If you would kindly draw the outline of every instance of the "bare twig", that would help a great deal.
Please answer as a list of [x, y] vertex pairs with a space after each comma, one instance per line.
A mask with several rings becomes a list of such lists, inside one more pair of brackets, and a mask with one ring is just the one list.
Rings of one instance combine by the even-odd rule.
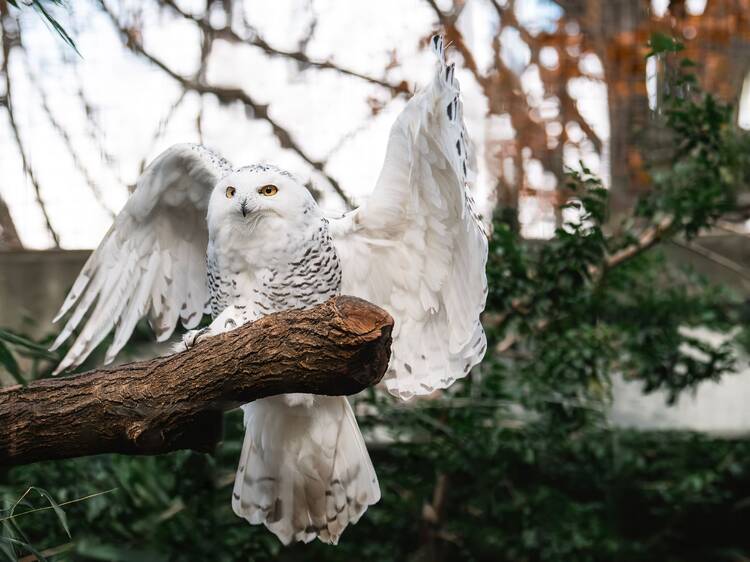
[[35, 194], [36, 201], [42, 213], [48, 231], [53, 241], [55, 247], [59, 247], [59, 236], [52, 225], [49, 214], [42, 198], [40, 186], [30, 165], [25, 146], [21, 137], [13, 108], [11, 84], [9, 69], [9, 58], [13, 46], [10, 29], [7, 24], [8, 16], [0, 17], [0, 28], [2, 32], [2, 50], [3, 58], [0, 73], [5, 81], [6, 97], [5, 107], [8, 115], [13, 137], [20, 154], [24, 170], [32, 184]]
[[229, 26], [221, 28], [214, 28], [204, 19], [191, 14], [181, 8], [172, 0], [159, 0], [164, 4], [183, 17], [198, 24], [203, 32], [214, 36], [230, 43], [240, 43], [258, 48], [270, 56], [291, 59], [305, 66], [321, 69], [330, 69], [345, 75], [357, 78], [384, 88], [396, 95], [409, 93], [405, 83], [395, 84], [341, 67], [330, 61], [322, 61], [309, 58], [303, 51], [286, 51], [271, 46], [255, 32], [253, 37], [243, 38]]
[[658, 243], [671, 228], [675, 222], [673, 216], [665, 216], [660, 221], [644, 230], [636, 242], [622, 249], [608, 257], [605, 264], [606, 268], [612, 268], [638, 255]]
[[211, 94], [222, 104], [240, 102], [254, 118], [266, 121], [270, 126], [281, 147], [292, 151], [323, 176], [347, 207], [352, 208], [353, 204], [336, 180], [325, 172], [325, 162], [316, 160], [309, 156], [293, 138], [290, 133], [273, 118], [269, 114], [268, 105], [258, 103], [246, 92], [239, 88], [231, 88], [216, 86], [195, 80], [182, 75], [173, 70], [157, 57], [145, 50], [133, 33], [121, 26], [115, 15], [107, 6], [104, 0], [99, 0], [99, 4], [109, 17], [116, 29], [121, 33], [129, 48], [151, 62], [179, 83], [183, 88], [202, 94]]
[[149, 156], [164, 133], [169, 123], [182, 103], [186, 95], [186, 90], [182, 90], [180, 94], [174, 102], [170, 106], [166, 114], [160, 120], [153, 135], [149, 149], [144, 153], [143, 157], [140, 161], [138, 168], [139, 174], [142, 173], [148, 163]]
[[104, 199], [103, 193], [95, 181], [79, 156], [67, 131], [53, 113], [49, 105], [47, 93], [43, 86], [38, 81], [36, 76], [31, 70], [27, 60], [26, 68], [28, 69], [27, 74], [31, 83], [36, 89], [40, 96], [41, 104], [43, 110], [53, 128], [62, 139], [72, 160], [75, 167], [84, 179], [96, 201], [103, 210], [108, 214], [110, 218], [114, 218], [115, 214], [109, 207]]
[[[674, 217], [666, 216], [656, 223], [645, 229], [634, 243], [605, 258], [604, 268], [590, 268], [589, 273], [594, 283], [601, 283], [606, 271], [617, 267], [634, 258], [652, 247], [664, 238], [670, 231], [674, 223]], [[519, 316], [527, 316], [533, 309], [533, 302], [529, 300], [516, 300], [511, 303], [511, 309], [493, 319], [496, 326], [501, 327], [508, 323], [513, 318]], [[521, 339], [521, 335], [517, 333], [509, 333], [498, 345], [497, 350], [502, 353], [508, 351]], [[540, 332], [548, 328], [551, 322], [549, 318], [541, 318], [532, 325], [533, 331]]]

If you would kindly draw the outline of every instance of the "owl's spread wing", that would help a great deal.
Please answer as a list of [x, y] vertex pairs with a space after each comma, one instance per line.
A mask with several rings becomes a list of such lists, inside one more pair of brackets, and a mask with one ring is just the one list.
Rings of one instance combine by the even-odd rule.
[[361, 207], [331, 222], [331, 230], [343, 267], [343, 293], [362, 297], [384, 307], [396, 320], [391, 362], [385, 381], [389, 391], [405, 399], [447, 387], [465, 374], [484, 357], [486, 340], [479, 318], [484, 308], [487, 294], [486, 267], [488, 242], [480, 221], [472, 209], [473, 204], [467, 186], [467, 176], [472, 166], [469, 143], [463, 122], [459, 88], [453, 66], [445, 64], [443, 37], [434, 37], [431, 43], [439, 59], [436, 75], [429, 86], [410, 100], [392, 128], [383, 167], [372, 195]]
[[160, 342], [170, 337], [180, 317], [185, 327], [192, 328], [199, 323], [206, 308], [208, 299], [206, 252], [208, 236], [206, 213], [211, 191], [223, 174], [232, 170], [228, 162], [202, 146], [189, 144], [179, 144], [167, 149], [148, 166], [138, 180], [136, 188], [103, 240], [85, 264], [56, 317], [55, 322], [72, 309], [73, 313], [52, 346], [54, 350], [69, 337], [87, 315], [86, 321], [56, 372], [81, 363], [106, 336], [115, 327], [114, 338], [107, 351], [106, 362], [110, 362], [126, 343], [139, 319], [146, 315]]

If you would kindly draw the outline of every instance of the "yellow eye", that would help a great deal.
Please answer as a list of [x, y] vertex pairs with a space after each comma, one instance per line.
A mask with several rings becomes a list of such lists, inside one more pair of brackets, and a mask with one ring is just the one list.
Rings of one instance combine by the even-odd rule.
[[265, 196], [273, 196], [278, 193], [278, 188], [274, 185], [265, 185], [259, 189], [258, 193]]
[[233, 198], [236, 192], [236, 191], [235, 187], [231, 186], [228, 186], [225, 193], [227, 198]]

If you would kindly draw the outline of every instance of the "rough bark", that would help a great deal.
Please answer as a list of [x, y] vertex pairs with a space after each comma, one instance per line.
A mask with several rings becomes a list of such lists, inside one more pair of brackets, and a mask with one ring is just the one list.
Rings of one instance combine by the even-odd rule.
[[262, 397], [293, 392], [348, 396], [380, 381], [388, 365], [393, 321], [385, 311], [362, 300], [351, 297], [337, 297], [305, 311], [289, 311], [272, 315], [224, 334], [201, 341], [190, 350], [170, 356], [57, 379], [48, 379], [0, 390], [0, 466], [19, 465], [38, 461], [82, 456], [101, 453], [158, 454], [179, 449], [210, 452], [221, 439], [221, 412]]

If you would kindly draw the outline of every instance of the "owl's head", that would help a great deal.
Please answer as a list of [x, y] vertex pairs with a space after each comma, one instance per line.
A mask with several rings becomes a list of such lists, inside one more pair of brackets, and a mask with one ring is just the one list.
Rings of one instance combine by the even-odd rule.
[[306, 187], [290, 173], [270, 165], [254, 165], [238, 169], [223, 177], [215, 186], [209, 202], [208, 213], [209, 228], [220, 225], [234, 228], [255, 227], [261, 221], [265, 219], [278, 219], [299, 224], [305, 218], [310, 218], [318, 212], [317, 204]]

